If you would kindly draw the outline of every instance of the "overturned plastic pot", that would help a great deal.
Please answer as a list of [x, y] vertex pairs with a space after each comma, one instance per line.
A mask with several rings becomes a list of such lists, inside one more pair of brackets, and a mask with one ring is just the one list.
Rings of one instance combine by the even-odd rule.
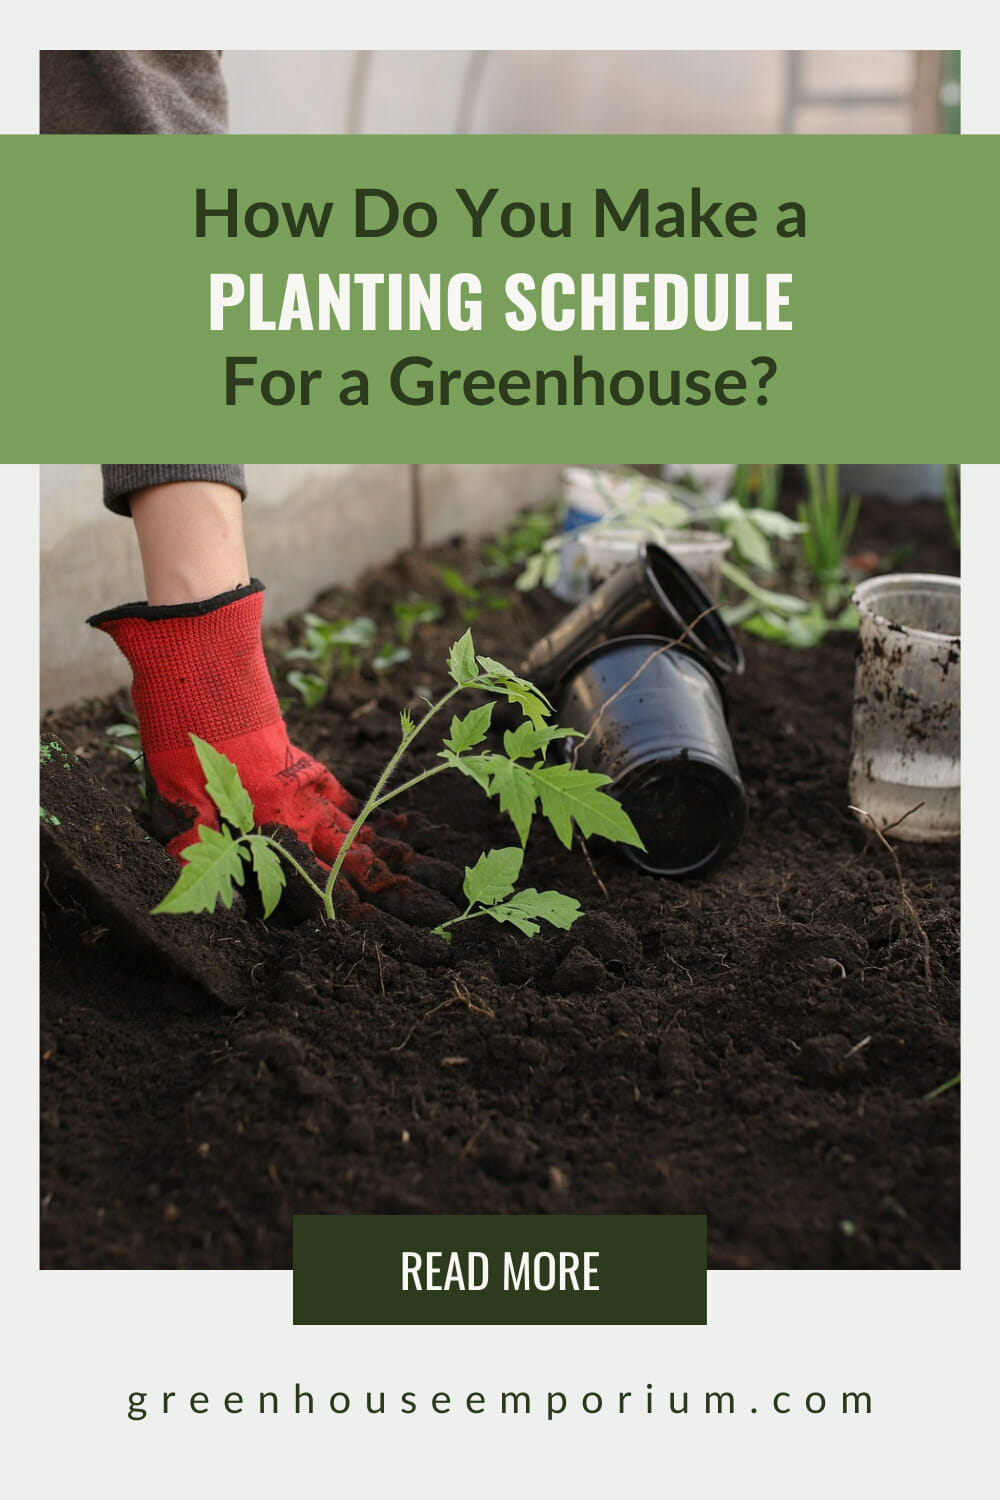
[[960, 671], [961, 591], [958, 577], [924, 574], [893, 574], [867, 580], [852, 595], [860, 616], [855, 682], [848, 794], [851, 805], [897, 839], [911, 841], [944, 841], [960, 834]]
[[654, 635], [679, 642], [679, 646], [721, 678], [743, 671], [743, 654], [713, 599], [683, 565], [662, 548], [647, 541], [631, 564], [619, 568], [536, 644], [520, 668], [522, 673], [551, 698], [583, 655], [600, 644], [628, 636]]
[[566, 677], [558, 698], [558, 722], [581, 731], [583, 739], [567, 741], [567, 753], [577, 767], [610, 776], [609, 792], [626, 808], [646, 848], [621, 851], [647, 873], [676, 877], [702, 873], [729, 854], [739, 842], [746, 825], [747, 801], [728, 730], [723, 691], [708, 665], [654, 634], [602, 642], [583, 655]]

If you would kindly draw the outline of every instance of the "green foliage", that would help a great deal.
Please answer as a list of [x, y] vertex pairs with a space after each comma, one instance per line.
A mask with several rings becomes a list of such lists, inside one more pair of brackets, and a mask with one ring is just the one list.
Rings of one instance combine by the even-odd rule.
[[798, 506], [799, 521], [804, 526], [803, 551], [806, 562], [813, 576], [821, 588], [828, 608], [833, 608], [844, 595], [847, 586], [845, 556], [856, 526], [860, 508], [859, 497], [853, 496], [845, 502], [840, 497], [838, 465], [831, 463], [822, 467], [810, 463], [806, 468], [808, 491], [806, 502]]
[[[145, 759], [137, 724], [133, 722], [121, 722], [106, 726], [105, 735], [111, 742], [112, 747], [126, 757], [137, 773], [141, 771]], [[139, 795], [141, 803], [144, 807], [148, 806], [147, 790], [144, 777], [140, 774], [139, 779]]]
[[439, 620], [444, 612], [439, 604], [415, 593], [393, 604], [394, 632], [389, 639], [377, 641], [375, 622], [367, 616], [327, 620], [313, 613], [304, 615], [304, 631], [301, 643], [285, 653], [286, 660], [302, 660], [311, 664], [308, 670], [295, 669], [287, 673], [286, 680], [299, 694], [306, 708], [312, 710], [322, 703], [334, 677], [356, 677], [367, 659], [376, 674], [383, 675], [410, 659], [412, 641], [419, 626]]
[[491, 541], [484, 544], [482, 551], [482, 571], [485, 578], [503, 577], [514, 568], [519, 568], [546, 543], [558, 526], [558, 502], [552, 502], [542, 508], [521, 512], [513, 522]]
[[144, 757], [138, 728], [136, 724], [128, 722], [118, 722], [105, 727], [105, 736], [112, 741], [112, 748], [120, 752], [134, 765], [141, 763]]
[[776, 511], [783, 477], [783, 466], [770, 464], [746, 464], [737, 466], [733, 487], [733, 497], [741, 506], [769, 511]]
[[396, 624], [396, 638], [401, 647], [409, 646], [417, 629], [421, 625], [435, 622], [441, 619], [443, 611], [439, 603], [412, 593], [407, 599], [394, 601], [392, 609]]
[[502, 611], [509, 608], [509, 600], [503, 595], [497, 593], [482, 585], [468, 581], [453, 567], [442, 565], [439, 571], [442, 583], [452, 597], [459, 616], [465, 624], [473, 624], [485, 610]]
[[[229, 907], [249, 865], [256, 877], [266, 917], [275, 909], [285, 885], [283, 862], [291, 865], [322, 902], [328, 918], [333, 919], [336, 882], [351, 845], [372, 814], [397, 795], [446, 770], [454, 769], [474, 780], [510, 816], [523, 847], [486, 853], [466, 873], [467, 911], [453, 922], [486, 913], [532, 937], [541, 921], [567, 928], [580, 912], [576, 902], [555, 892], [513, 890], [534, 819], [540, 812], [566, 847], [570, 847], [574, 828], [585, 838], [593, 835], [641, 848], [639, 836], [623, 807], [604, 790], [611, 778], [560, 763], [547, 765], [546, 755], [551, 743], [574, 736], [578, 731], [548, 724], [552, 707], [533, 685], [496, 660], [476, 653], [470, 630], [449, 648], [448, 670], [454, 686], [428, 708], [418, 723], [405, 709], [400, 716], [401, 740], [344, 840], [324, 887], [320, 887], [280, 842], [256, 829], [253, 805], [233, 763], [197, 736], [190, 736], [205, 778], [205, 789], [219, 813], [220, 829], [199, 826], [198, 840], [182, 852], [185, 866], [172, 889], [154, 911], [162, 914], [212, 910], [219, 899]], [[504, 698], [521, 709], [522, 722], [504, 735], [504, 753], [480, 749], [489, 734], [494, 703], [486, 702], [452, 719], [436, 765], [389, 791], [389, 784], [404, 753], [427, 725], [457, 694], [470, 688]]]
[[287, 681], [299, 693], [308, 709], [316, 708], [323, 700], [334, 675], [356, 676], [360, 669], [363, 652], [375, 639], [375, 622], [366, 616], [347, 619], [327, 620], [309, 611], [303, 618], [304, 630], [301, 644], [285, 652], [286, 660], [302, 660], [310, 663], [310, 670], [295, 669], [287, 674]]
[[515, 847], [485, 852], [473, 867], [466, 867], [463, 888], [468, 904], [464, 912], [433, 930], [450, 941], [450, 928], [458, 923], [480, 916], [487, 916], [500, 923], [510, 923], [528, 937], [538, 934], [540, 920], [563, 930], [569, 929], [581, 914], [579, 902], [556, 891], [515, 890], [523, 861], [523, 850]]

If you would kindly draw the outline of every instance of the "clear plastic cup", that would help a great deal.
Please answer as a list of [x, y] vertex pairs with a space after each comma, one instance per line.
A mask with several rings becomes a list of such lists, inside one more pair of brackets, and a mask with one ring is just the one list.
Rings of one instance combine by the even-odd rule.
[[[697, 580], [713, 600], [718, 598], [721, 585], [721, 562], [731, 545], [730, 540], [716, 533], [692, 528], [687, 530], [656, 531], [657, 539]], [[592, 582], [600, 582], [618, 568], [634, 560], [643, 542], [650, 539], [649, 533], [636, 529], [599, 526], [580, 534], [580, 542]]]
[[873, 819], [875, 826], [899, 840], [942, 841], [960, 835], [960, 661], [961, 599], [959, 578], [925, 574], [899, 574], [870, 579], [859, 585], [852, 596], [860, 616], [848, 792], [851, 806]]

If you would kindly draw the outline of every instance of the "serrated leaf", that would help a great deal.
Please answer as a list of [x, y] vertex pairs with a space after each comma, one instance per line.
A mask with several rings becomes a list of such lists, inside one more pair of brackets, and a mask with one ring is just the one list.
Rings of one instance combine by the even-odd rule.
[[515, 847], [489, 851], [483, 854], [473, 867], [466, 868], [463, 890], [469, 903], [489, 908], [510, 895], [514, 889], [523, 861], [523, 849]]
[[524, 759], [536, 754], [554, 740], [576, 737], [582, 737], [582, 732], [575, 729], [555, 726], [536, 727], [525, 720], [514, 730], [506, 732], [504, 736], [504, 749], [507, 756], [512, 759]]
[[490, 724], [494, 707], [493, 702], [488, 702], [472, 710], [463, 717], [453, 716], [449, 736], [443, 742], [444, 746], [457, 754], [469, 750], [482, 742], [486, 737]]
[[502, 694], [511, 702], [520, 706], [522, 713], [537, 728], [541, 728], [553, 710], [547, 698], [529, 681], [519, 676], [503, 664], [487, 656], [480, 655], [477, 659], [481, 669], [488, 679], [484, 686], [489, 690]]
[[267, 839], [261, 836], [253, 836], [248, 840], [252, 858], [252, 866], [257, 879], [265, 920], [271, 914], [278, 904], [285, 887], [285, 875], [281, 860], [270, 845]]
[[254, 811], [252, 802], [241, 781], [237, 768], [226, 756], [198, 736], [191, 734], [191, 739], [206, 780], [205, 788], [222, 818], [242, 833], [249, 833], [254, 826]]
[[539, 930], [538, 921], [542, 920], [562, 930], [568, 930], [581, 914], [579, 901], [552, 890], [540, 892], [532, 887], [513, 894], [509, 901], [488, 908], [488, 914], [501, 922], [511, 923], [528, 936], [534, 936]]
[[405, 709], [400, 712], [400, 722], [402, 733], [406, 736], [410, 735], [414, 728], [414, 721], [411, 715]]
[[479, 676], [471, 630], [467, 630], [460, 639], [451, 646], [449, 654], [449, 674], [457, 684], [464, 685], [474, 681]]
[[465, 755], [461, 756], [450, 750], [446, 749], [439, 752], [439, 756], [446, 764], [472, 779], [488, 794], [490, 790], [490, 776], [489, 763], [492, 757], [488, 755], [482, 756]]
[[523, 846], [527, 840], [534, 814], [537, 796], [530, 769], [500, 756], [488, 757], [487, 768], [489, 776], [488, 793], [498, 797], [501, 810], [509, 815]]
[[594, 835], [635, 847], [643, 848], [642, 840], [622, 804], [601, 789], [611, 781], [607, 776], [564, 765], [538, 767], [528, 772], [541, 803], [541, 810], [566, 848], [571, 847], [572, 823], [576, 823], [585, 838]]
[[182, 851], [185, 867], [166, 897], [153, 909], [153, 913], [193, 913], [213, 910], [220, 899], [227, 908], [231, 908], [234, 896], [233, 884], [242, 885], [244, 876], [244, 860], [249, 856], [245, 846], [233, 839], [228, 829], [215, 830], [201, 824], [198, 830], [199, 840]]

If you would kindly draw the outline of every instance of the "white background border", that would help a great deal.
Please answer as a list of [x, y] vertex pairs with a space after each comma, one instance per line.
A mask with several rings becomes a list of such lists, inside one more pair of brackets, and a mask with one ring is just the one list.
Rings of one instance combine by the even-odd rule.
[[[985, 840], [996, 832], [994, 652], [986, 659], [987, 554], [995, 539], [999, 466], [978, 466], [963, 471], [966, 643], [963, 773], [965, 817], [964, 1269], [960, 1272], [711, 1273], [707, 1329], [294, 1329], [290, 1323], [290, 1273], [39, 1273], [37, 1267], [37, 1162], [30, 1123], [36, 1119], [37, 983], [31, 961], [7, 985], [5, 1318], [3, 1416], [11, 1432], [5, 1465], [18, 1494], [61, 1497], [90, 1488], [107, 1497], [227, 1494], [270, 1497], [283, 1492], [503, 1496], [512, 1491], [604, 1496], [636, 1483], [679, 1494], [838, 1497], [988, 1492], [989, 1374], [993, 1361], [996, 1165], [989, 1097], [996, 1087], [995, 959], [990, 941], [996, 876], [986, 865]], [[170, 18], [139, 19], [136, 6], [53, 4], [39, 20], [22, 14], [0, 53], [0, 128], [31, 132], [37, 118], [37, 51], [39, 47], [218, 44], [231, 48], [469, 47], [838, 48], [959, 47], [963, 52], [963, 129], [998, 131], [997, 59], [990, 6], [840, 3], [825, 23], [778, 4], [662, 8], [632, 1], [584, 13], [515, 0], [484, 19], [463, 5], [362, 7], [354, 17], [310, 5], [283, 4], [266, 24], [219, 3], [172, 4]], [[740, 1405], [735, 1418], [575, 1414], [548, 1425], [542, 1418], [430, 1414], [425, 1401], [434, 1391], [560, 1390], [643, 1393], [648, 1382], [665, 1391], [733, 1390]], [[19, 649], [37, 613], [37, 470], [3, 468], [8, 517], [16, 518], [6, 578], [5, 639]], [[234, 1417], [220, 1409], [225, 1391], [293, 1390], [296, 1380], [318, 1398], [316, 1416]], [[132, 1389], [210, 1392], [210, 1414], [127, 1422], [126, 1397]], [[403, 1389], [423, 1394], [414, 1417], [330, 1416], [320, 1405], [332, 1390], [350, 1391], [359, 1407], [368, 1388], [386, 1391], [390, 1409]], [[34, 770], [32, 725], [7, 719], [0, 773], [8, 789], [29, 786]], [[800, 1406], [805, 1393], [863, 1389], [874, 1396], [872, 1417], [807, 1416]], [[10, 955], [34, 920], [32, 883], [6, 872], [3, 897]], [[33, 809], [5, 818], [8, 846], [34, 847]], [[11, 701], [32, 703], [38, 678], [29, 660], [12, 673]], [[792, 1393], [793, 1414], [780, 1418], [764, 1410], [777, 1390]]]

